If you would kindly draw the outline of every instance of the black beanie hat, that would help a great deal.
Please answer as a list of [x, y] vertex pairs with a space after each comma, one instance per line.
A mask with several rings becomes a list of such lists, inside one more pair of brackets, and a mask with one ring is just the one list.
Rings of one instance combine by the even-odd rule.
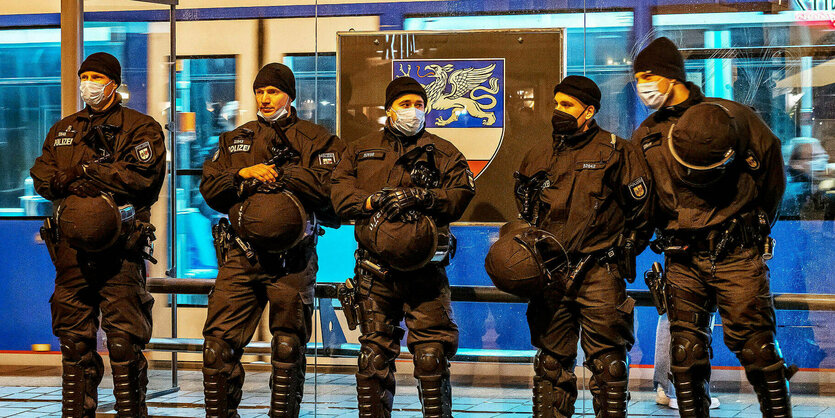
[[573, 97], [580, 101], [584, 104], [594, 106], [596, 113], [600, 108], [601, 92], [595, 82], [586, 77], [573, 75], [564, 78], [560, 83], [555, 86], [554, 90], [554, 94], [560, 92]]
[[402, 95], [411, 93], [420, 95], [423, 99], [426, 106], [427, 96], [424, 87], [414, 79], [410, 77], [398, 77], [390, 82], [386, 89], [385, 109], [389, 109], [393, 102]]
[[684, 66], [684, 60], [676, 45], [670, 39], [665, 37], [661, 37], [653, 41], [642, 50], [636, 57], [633, 63], [633, 72], [636, 73], [647, 71], [653, 74], [680, 81], [686, 81], [686, 76]]
[[277, 88], [288, 95], [291, 101], [295, 100], [296, 94], [296, 86], [294, 74], [290, 68], [283, 64], [279, 63], [271, 63], [264, 66], [258, 73], [253, 83], [253, 91], [268, 86], [272, 86]]
[[114, 80], [117, 86], [121, 84], [121, 66], [118, 60], [113, 55], [103, 52], [98, 52], [88, 56], [82, 63], [78, 72], [79, 77], [83, 72], [94, 71], [103, 74]]

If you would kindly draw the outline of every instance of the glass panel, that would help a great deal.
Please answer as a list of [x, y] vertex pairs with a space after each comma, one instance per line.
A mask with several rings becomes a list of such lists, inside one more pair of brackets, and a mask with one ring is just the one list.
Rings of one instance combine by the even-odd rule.
[[[152, 21], [151, 16], [161, 19], [167, 19], [166, 6], [152, 5], [158, 11], [151, 14], [124, 14], [112, 12], [137, 7], [150, 10], [150, 4], [124, 0], [101, 2], [85, 0], [85, 19], [84, 56], [99, 52], [108, 52], [119, 60], [122, 70], [122, 84], [119, 91], [122, 97], [122, 105], [150, 116], [160, 124], [166, 137], [166, 149], [171, 151], [166, 128], [169, 116], [169, 87], [170, 25], [165, 21]], [[155, 265], [147, 262], [148, 276], [163, 276], [168, 260], [167, 235], [170, 230], [167, 187], [168, 181], [167, 177], [158, 200], [151, 210], [151, 221], [156, 227], [155, 257], [160, 261]], [[149, 352], [148, 357], [151, 370], [149, 374], [148, 398], [153, 399], [172, 386], [172, 378], [170, 368], [171, 360], [177, 358], [169, 353]], [[170, 295], [154, 294], [155, 302], [152, 312], [154, 324], [151, 338], [172, 337], [170, 322]], [[90, 31], [100, 34], [94, 38], [86, 36]], [[111, 381], [111, 376], [108, 372], [103, 381]], [[106, 351], [106, 346], [101, 346], [100, 351]], [[100, 407], [105, 404], [100, 396]]]
[[0, 216], [43, 216], [51, 214], [52, 207], [50, 202], [36, 194], [29, 173], [33, 160], [40, 155], [44, 139], [52, 124], [60, 119], [60, 29], [13, 29], [0, 31], [0, 120]]
[[[218, 138], [221, 133], [234, 129], [237, 125], [239, 104], [236, 98], [236, 74], [235, 57], [201, 57], [197, 58], [179, 57], [177, 61], [177, 109], [180, 119], [178, 137], [178, 169], [201, 169], [204, 161], [212, 156], [217, 147]], [[180, 186], [188, 190], [188, 181], [184, 178]], [[185, 206], [191, 206], [191, 202], [187, 201]]]
[[[446, 273], [452, 286], [491, 286], [483, 267], [485, 253], [497, 235], [500, 224], [517, 216], [511, 193], [520, 158], [535, 141], [550, 141], [553, 86], [564, 75], [586, 75], [598, 83], [603, 95], [598, 124], [626, 139], [650, 113], [636, 96], [631, 64], [638, 51], [656, 37], [668, 36], [683, 49], [687, 78], [707, 94], [751, 105], [779, 138], [788, 181], [780, 218], [772, 233], [777, 242], [775, 258], [769, 261], [770, 289], [777, 294], [830, 294], [833, 282], [831, 240], [835, 235], [835, 149], [832, 63], [835, 53], [832, 1], [723, 1], [655, 2], [595, 1], [587, 9], [578, 2], [393, 2], [318, 1], [311, 4], [269, 4], [247, 0], [231, 6], [214, 0], [180, 13], [177, 71], [178, 148], [177, 263], [180, 277], [209, 278], [218, 274], [209, 229], [222, 216], [208, 208], [198, 190], [200, 166], [216, 147], [218, 135], [256, 117], [250, 85], [260, 66], [272, 61], [283, 62], [295, 71], [297, 87], [296, 107], [301, 118], [319, 123], [349, 142], [380, 127], [385, 118], [381, 104], [385, 86], [396, 74], [409, 74], [428, 86], [441, 74], [426, 64], [461, 70], [466, 59], [503, 69], [498, 91], [490, 94], [502, 111], [493, 113], [500, 140], [471, 112], [434, 108], [427, 117], [429, 129], [452, 140], [464, 153], [477, 177], [478, 196], [464, 216], [465, 223], [452, 226], [460, 246]], [[45, 132], [59, 117], [59, 29], [6, 27], [0, 30], [0, 215], [44, 215], [50, 206], [34, 194], [27, 180], [30, 163], [39, 153]], [[475, 291], [454, 289], [453, 315], [460, 332], [457, 356], [452, 359], [454, 416], [480, 413], [520, 417], [531, 413], [532, 355], [525, 303], [460, 301]], [[352, 226], [347, 225], [322, 235], [318, 244], [320, 299], [316, 299], [302, 415], [356, 415], [356, 369], [360, 331], [348, 329], [343, 309], [328, 286], [353, 276], [355, 241]], [[123, 1], [86, 0], [85, 54], [106, 50], [121, 59], [132, 106], [166, 123], [169, 106], [167, 94], [168, 42], [165, 6]], [[802, 369], [791, 381], [796, 416], [835, 416], [831, 379], [833, 351], [832, 311], [801, 310], [778, 295], [777, 336], [786, 359]], [[636, 342], [630, 353], [630, 412], [634, 415], [675, 415], [675, 411], [656, 403], [655, 385], [666, 385], [662, 357], [669, 357], [663, 322], [643, 298], [635, 311]], [[723, 404], [711, 415], [759, 416], [757, 401], [736, 356], [723, 343], [726, 324], [714, 314], [711, 391]], [[394, 415], [415, 416], [421, 414], [411, 360], [404, 339], [396, 373], [398, 387]], [[205, 314], [206, 295], [181, 295], [180, 336], [200, 338]], [[248, 373], [244, 413], [266, 413], [269, 397], [266, 373]], [[588, 385], [590, 375], [579, 348], [576, 369], [580, 389], [576, 414], [594, 415]], [[553, 32], [565, 28], [565, 40], [532, 44], [526, 34], [519, 42], [519, 30]], [[157, 295], [155, 336], [168, 336], [170, 311]], [[269, 352], [270, 328], [264, 319], [255, 335], [253, 349]], [[248, 370], [269, 371], [268, 355], [245, 357]], [[638, 258], [638, 274], [664, 258], [648, 251]], [[158, 235], [164, 235], [167, 224], [165, 202], [155, 212]], [[192, 410], [202, 413], [200, 401], [182, 397]], [[180, 356], [200, 368], [200, 353]], [[640, 279], [626, 289], [645, 293], [646, 287]], [[190, 379], [199, 394], [200, 373], [187, 374]], [[478, 37], [468, 34], [440, 35], [453, 30], [477, 31]], [[169, 360], [168, 354], [150, 353], [153, 362]], [[155, 389], [165, 386], [158, 375], [151, 381]], [[350, 53], [343, 49], [345, 39], [355, 43]], [[495, 89], [487, 78], [480, 91]], [[459, 138], [451, 129], [471, 130]]]
[[[316, 64], [317, 56], [313, 54], [297, 54], [285, 56], [284, 63], [293, 70], [296, 80], [297, 97], [295, 103], [296, 108], [300, 118], [314, 122], [325, 127], [331, 132], [335, 132], [336, 122], [336, 55], [331, 53], [318, 54], [318, 69]], [[313, 104], [318, 100], [317, 106]]]

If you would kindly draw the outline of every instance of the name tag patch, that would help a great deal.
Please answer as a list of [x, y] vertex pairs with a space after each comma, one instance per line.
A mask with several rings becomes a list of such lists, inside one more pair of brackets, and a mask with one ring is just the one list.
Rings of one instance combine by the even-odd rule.
[[358, 153], [357, 161], [361, 161], [371, 159], [376, 159], [380, 160], [384, 159], [385, 155], [385, 151], [362, 151]]
[[336, 162], [336, 157], [335, 153], [329, 152], [325, 153], [320, 153], [318, 156], [318, 161], [320, 165], [334, 165]]
[[593, 170], [605, 168], [606, 164], [605, 162], [577, 162], [576, 165], [576, 170], [580, 171], [581, 170]]
[[641, 145], [644, 152], [651, 148], [660, 144], [661, 137], [662, 137], [661, 133], [654, 133], [649, 135], [648, 135], [641, 139]]

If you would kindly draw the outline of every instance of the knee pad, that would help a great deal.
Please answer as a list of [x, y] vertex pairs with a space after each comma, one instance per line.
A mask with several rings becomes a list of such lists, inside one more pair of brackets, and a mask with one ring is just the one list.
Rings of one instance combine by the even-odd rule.
[[207, 336], [204, 341], [203, 350], [203, 363], [205, 368], [208, 369], [218, 370], [223, 369], [228, 365], [233, 364], [239, 355], [227, 342], [219, 338]]
[[690, 332], [674, 332], [671, 337], [671, 362], [673, 366], [682, 367], [690, 367], [709, 364], [709, 343], [702, 338]]
[[442, 343], [433, 342], [431, 343], [425, 343], [416, 345], [414, 351], [414, 363], [415, 367], [414, 374], [417, 376], [428, 376], [445, 374], [448, 369], [447, 360], [444, 353], [444, 349]]
[[301, 356], [302, 352], [301, 342], [297, 335], [281, 333], [277, 332], [273, 334], [272, 347], [272, 360], [283, 363], [294, 363], [298, 361]]
[[77, 362], [82, 360], [87, 355], [93, 352], [96, 344], [95, 340], [81, 338], [69, 335], [59, 337], [62, 356], [65, 361], [72, 362]]
[[601, 383], [624, 381], [628, 379], [628, 364], [625, 350], [613, 350], [601, 353], [590, 359], [586, 362], [586, 366], [591, 370], [597, 380]]
[[565, 373], [573, 374], [575, 358], [565, 358], [557, 356], [549, 352], [542, 350], [538, 350], [533, 362], [535, 374], [551, 382], [558, 383], [562, 378]]
[[382, 349], [375, 344], [362, 344], [358, 360], [358, 364], [359, 370], [357, 374], [370, 377], [375, 376], [381, 379], [385, 379], [392, 371], [393, 362]]
[[107, 334], [107, 345], [111, 360], [117, 362], [127, 362], [136, 359], [141, 351], [141, 347], [137, 344], [133, 343], [133, 339], [128, 333], [115, 332]]
[[770, 332], [760, 332], [748, 338], [738, 356], [740, 361], [743, 366], [763, 367], [774, 364], [782, 360], [782, 355], [772, 333]]

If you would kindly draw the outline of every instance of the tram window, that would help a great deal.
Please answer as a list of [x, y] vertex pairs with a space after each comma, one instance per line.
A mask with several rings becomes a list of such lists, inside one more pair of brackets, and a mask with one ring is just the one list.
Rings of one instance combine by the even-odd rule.
[[318, 67], [317, 63], [317, 55], [312, 53], [304, 54], [289, 54], [284, 57], [284, 64], [293, 70], [296, 80], [297, 97], [294, 104], [301, 119], [312, 121], [327, 128], [331, 132], [336, 132], [336, 53], [318, 53]]

